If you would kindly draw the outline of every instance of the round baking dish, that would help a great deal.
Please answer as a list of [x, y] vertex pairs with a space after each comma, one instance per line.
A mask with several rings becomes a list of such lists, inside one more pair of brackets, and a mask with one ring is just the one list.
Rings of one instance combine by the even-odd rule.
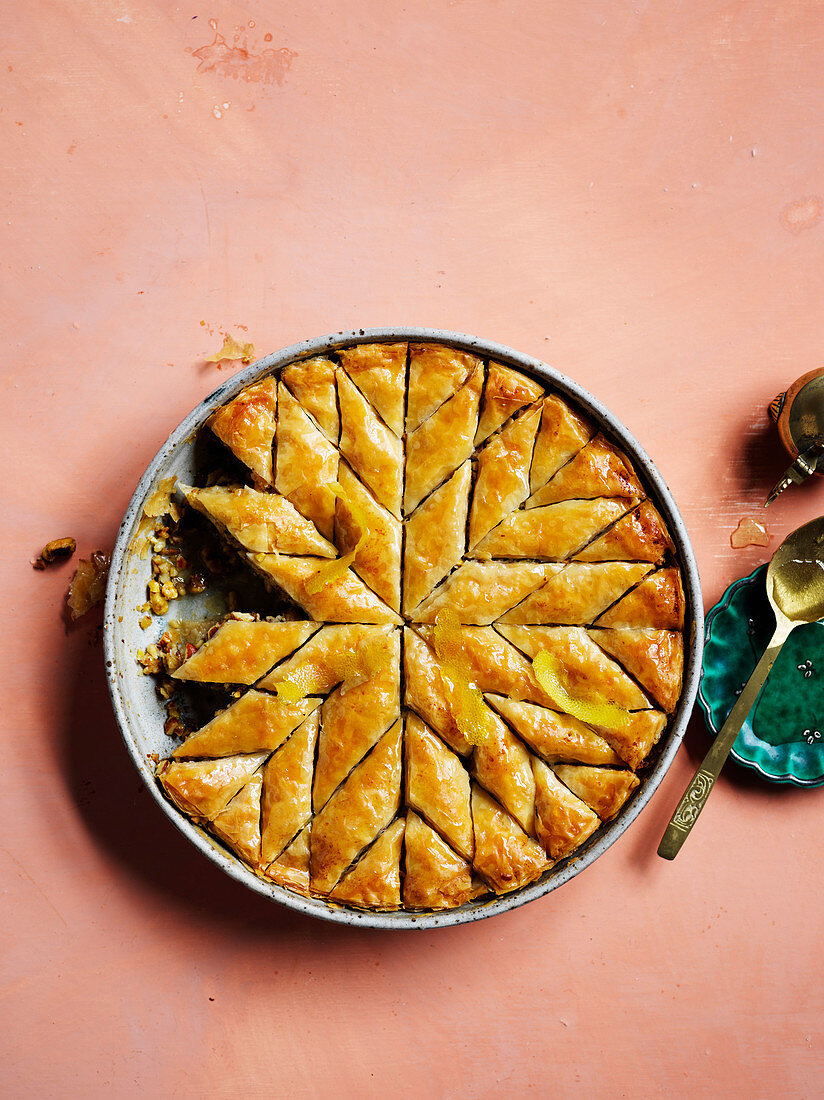
[[[260, 894], [307, 915], [356, 926], [386, 929], [430, 929], [480, 920], [527, 903], [562, 885], [598, 858], [636, 818], [659, 785], [680, 744], [697, 694], [704, 634], [701, 592], [695, 557], [681, 516], [665, 483], [649, 457], [623, 424], [591, 394], [547, 365], [504, 346], [462, 334], [423, 328], [382, 328], [338, 333], [302, 342], [265, 357], [238, 372], [199, 404], [171, 434], [142, 476], [123, 519], [113, 553], [105, 607], [104, 644], [107, 678], [116, 718], [129, 753], [153, 797], [178, 828], [202, 853], [235, 879]], [[558, 863], [536, 882], [514, 893], [440, 912], [372, 912], [343, 908], [316, 898], [306, 898], [257, 877], [216, 840], [181, 814], [161, 793], [150, 754], [168, 755], [175, 743], [163, 733], [164, 711], [151, 678], [143, 676], [135, 655], [148, 642], [135, 609], [144, 602], [150, 564], [132, 552], [131, 546], [146, 500], [161, 479], [173, 476], [192, 484], [195, 436], [209, 415], [248, 384], [295, 361], [366, 341], [444, 343], [485, 358], [491, 358], [530, 374], [572, 400], [626, 451], [670, 530], [682, 570], [686, 597], [685, 666], [681, 699], [664, 738], [653, 751], [652, 762], [640, 787], [611, 823], [597, 831], [593, 839], [569, 859]]]

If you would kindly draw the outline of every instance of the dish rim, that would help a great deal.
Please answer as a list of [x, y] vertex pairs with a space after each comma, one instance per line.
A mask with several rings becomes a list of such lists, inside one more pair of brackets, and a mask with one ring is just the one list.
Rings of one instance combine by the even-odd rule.
[[[698, 691], [704, 640], [704, 613], [697, 563], [682, 516], [663, 477], [636, 438], [612, 412], [582, 386], [544, 362], [496, 342], [449, 330], [401, 326], [348, 330], [304, 340], [262, 357], [231, 376], [196, 406], [169, 435], [141, 476], [120, 525], [112, 556], [104, 613], [104, 659], [108, 687], [117, 723], [128, 753], [157, 804], [183, 835], [231, 877], [261, 895], [298, 912], [337, 923], [387, 930], [434, 929], [472, 922], [515, 909], [557, 889], [595, 861], [623, 834], [653, 797], [680, 746]], [[260, 377], [300, 360], [365, 342], [442, 343], [530, 374], [571, 400], [624, 448], [664, 517], [674, 543], [683, 578], [687, 610], [685, 626], [685, 659], [682, 692], [661, 752], [633, 799], [581, 854], [562, 861], [535, 882], [512, 893], [447, 910], [424, 912], [401, 910], [382, 912], [339, 907], [317, 898], [308, 898], [257, 877], [171, 804], [162, 793], [139, 737], [139, 723], [134, 719], [122, 688], [120, 665], [125, 638], [119, 636], [118, 614], [134, 616], [133, 609], [119, 606], [131, 544], [145, 502], [173, 455], [190, 443], [211, 412]]]

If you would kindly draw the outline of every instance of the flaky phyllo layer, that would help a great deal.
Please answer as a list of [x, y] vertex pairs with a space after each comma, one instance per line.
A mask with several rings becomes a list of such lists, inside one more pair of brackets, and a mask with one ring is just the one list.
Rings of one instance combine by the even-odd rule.
[[448, 347], [429, 344], [362, 344], [337, 354], [306, 360], [253, 384], [211, 417], [210, 429], [248, 470], [246, 484], [180, 489], [258, 573], [295, 605], [299, 621], [272, 622], [230, 617], [174, 674], [182, 681], [235, 687], [234, 702], [179, 745], [157, 770], [164, 792], [181, 811], [209, 829], [258, 875], [289, 889], [346, 906], [377, 909], [441, 909], [521, 888], [573, 853], [618, 812], [643, 781], [639, 773], [680, 698], [683, 660], [684, 593], [669, 534], [626, 456], [566, 401], [523, 373]]

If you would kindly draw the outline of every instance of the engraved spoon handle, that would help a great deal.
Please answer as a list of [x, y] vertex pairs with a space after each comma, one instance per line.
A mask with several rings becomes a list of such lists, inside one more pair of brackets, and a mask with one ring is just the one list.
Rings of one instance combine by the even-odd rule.
[[700, 766], [687, 787], [663, 836], [658, 849], [658, 855], [669, 860], [674, 859], [704, 806], [715, 782], [743, 724], [754, 704], [772, 666], [794, 624], [781, 617], [769, 645], [759, 661]]

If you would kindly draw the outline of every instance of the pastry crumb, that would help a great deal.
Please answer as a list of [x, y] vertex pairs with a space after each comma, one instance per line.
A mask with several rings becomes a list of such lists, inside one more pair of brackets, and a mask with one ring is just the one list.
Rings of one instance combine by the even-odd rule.
[[76, 621], [104, 599], [111, 559], [111, 555], [99, 550], [92, 553], [90, 560], [81, 559], [71, 581], [67, 595], [67, 603], [72, 619]]

